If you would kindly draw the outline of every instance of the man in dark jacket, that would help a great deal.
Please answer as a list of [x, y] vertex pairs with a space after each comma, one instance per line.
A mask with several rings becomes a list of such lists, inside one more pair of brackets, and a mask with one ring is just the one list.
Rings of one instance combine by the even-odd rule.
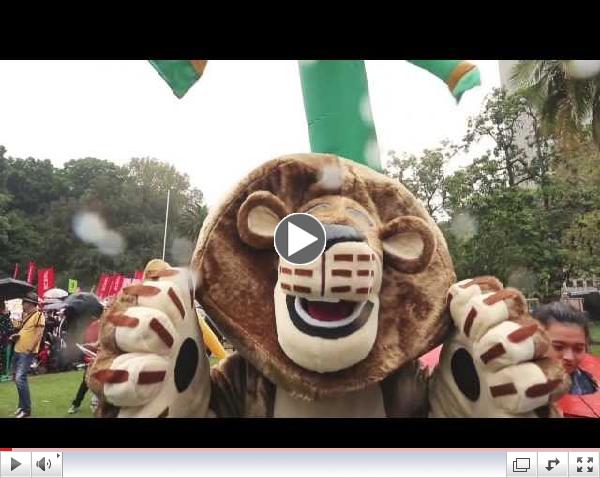
[[0, 300], [0, 382], [10, 380], [10, 367], [11, 363], [12, 344], [9, 339], [13, 332], [13, 328], [8, 309], [4, 300]]

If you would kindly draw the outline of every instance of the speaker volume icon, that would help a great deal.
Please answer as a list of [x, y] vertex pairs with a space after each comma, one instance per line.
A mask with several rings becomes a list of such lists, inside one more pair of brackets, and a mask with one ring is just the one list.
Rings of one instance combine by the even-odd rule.
[[47, 458], [43, 457], [41, 459], [36, 462], [36, 467], [40, 468], [43, 472], [44, 471], [51, 468], [51, 463], [50, 459], [45, 459]]

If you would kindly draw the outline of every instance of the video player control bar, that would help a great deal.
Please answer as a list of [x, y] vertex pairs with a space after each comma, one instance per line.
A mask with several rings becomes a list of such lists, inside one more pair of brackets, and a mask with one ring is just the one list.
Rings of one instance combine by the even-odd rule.
[[59, 478], [63, 476], [63, 451], [48, 451], [46, 452], [0, 452], [0, 477], [38, 477]]
[[380, 450], [358, 449], [344, 450], [304, 449], [255, 449], [115, 450], [45, 450], [25, 451], [21, 450], [0, 453], [0, 477], [130, 478], [181, 478], [186, 477], [239, 478], [325, 478], [375, 478], [460, 478], [556, 477], [560, 478], [583, 477], [599, 477], [599, 451], [559, 451], [519, 452], [467, 450], [426, 450], [386, 449]]
[[600, 469], [598, 464], [599, 456], [598, 452], [575, 452], [511, 452], [507, 454], [507, 477], [554, 477], [558, 478], [587, 477], [600, 477]]

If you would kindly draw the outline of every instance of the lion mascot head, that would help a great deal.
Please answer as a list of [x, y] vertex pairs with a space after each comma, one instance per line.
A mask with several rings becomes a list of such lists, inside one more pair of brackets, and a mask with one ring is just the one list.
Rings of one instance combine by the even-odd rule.
[[[449, 330], [450, 322], [446, 315], [446, 292], [456, 277], [443, 235], [419, 201], [397, 181], [363, 166], [333, 155], [315, 154], [298, 154], [281, 157], [263, 164], [243, 179], [209, 215], [200, 235], [191, 265], [198, 277], [196, 297], [242, 356], [273, 382], [298, 396], [311, 399], [337, 395], [356, 390], [382, 380], [405, 364], [414, 360], [440, 343]], [[309, 213], [323, 223], [327, 239], [325, 252], [309, 265], [296, 266], [280, 258], [274, 249], [273, 238], [276, 226], [287, 214]]]

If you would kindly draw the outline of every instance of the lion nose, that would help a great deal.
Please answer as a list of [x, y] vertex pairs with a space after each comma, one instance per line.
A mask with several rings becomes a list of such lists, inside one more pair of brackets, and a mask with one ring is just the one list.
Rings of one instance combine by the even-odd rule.
[[329, 224], [323, 224], [326, 235], [326, 245], [325, 250], [327, 250], [337, 243], [344, 242], [362, 242], [366, 239], [364, 235], [353, 227], [345, 225]]

